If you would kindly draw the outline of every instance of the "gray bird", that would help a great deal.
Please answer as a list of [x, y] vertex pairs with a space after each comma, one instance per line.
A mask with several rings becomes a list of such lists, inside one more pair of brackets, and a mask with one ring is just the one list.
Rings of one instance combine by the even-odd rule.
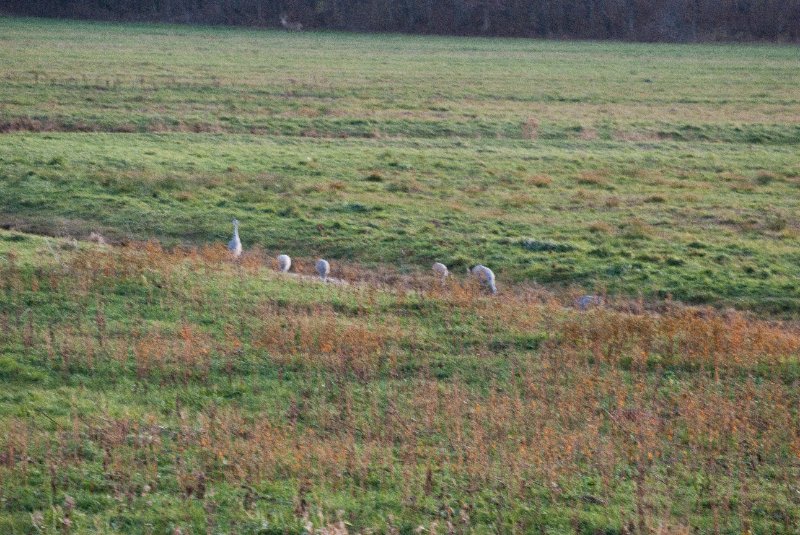
[[319, 259], [316, 264], [316, 269], [322, 280], [326, 283], [330, 270], [330, 265], [328, 261], [323, 259]]
[[596, 306], [602, 306], [604, 303], [604, 298], [600, 296], [594, 295], [584, 295], [576, 299], [575, 303], [579, 310], [584, 311]]
[[482, 265], [477, 265], [472, 268], [467, 270], [492, 292], [492, 294], [497, 294], [497, 289], [495, 283], [495, 276], [492, 270]]
[[277, 257], [280, 271], [285, 273], [289, 271], [291, 267], [292, 262], [290, 257], [286, 254], [282, 254]]
[[242, 253], [242, 244], [240, 239], [238, 230], [239, 224], [237, 219], [233, 219], [234, 232], [233, 237], [228, 244], [228, 248], [234, 258], [239, 258]]
[[447, 266], [439, 262], [435, 262], [432, 266], [432, 269], [441, 279], [443, 283], [449, 274]]

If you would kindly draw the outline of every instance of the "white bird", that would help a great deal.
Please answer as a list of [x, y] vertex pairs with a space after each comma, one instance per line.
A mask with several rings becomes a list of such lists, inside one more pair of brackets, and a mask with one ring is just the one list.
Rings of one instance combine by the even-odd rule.
[[592, 307], [597, 306], [602, 306], [604, 303], [604, 299], [602, 296], [592, 295], [584, 295], [576, 299], [576, 304], [579, 310], [584, 311]]
[[497, 294], [497, 289], [495, 283], [495, 276], [492, 270], [482, 265], [476, 265], [470, 270], [468, 267], [468, 271], [490, 290], [492, 294]]
[[238, 231], [239, 223], [237, 219], [233, 219], [234, 232], [232, 240], [228, 244], [228, 248], [234, 258], [239, 258], [242, 253], [242, 246]]
[[443, 264], [439, 262], [435, 262], [432, 266], [432, 269], [441, 279], [443, 283], [449, 273], [448, 268]]
[[292, 262], [289, 256], [285, 254], [282, 254], [277, 257], [280, 271], [285, 273], [288, 272], [291, 267]]
[[319, 259], [316, 264], [316, 269], [321, 278], [324, 282], [327, 281], [327, 278], [330, 272], [330, 265], [328, 261], [323, 259]]

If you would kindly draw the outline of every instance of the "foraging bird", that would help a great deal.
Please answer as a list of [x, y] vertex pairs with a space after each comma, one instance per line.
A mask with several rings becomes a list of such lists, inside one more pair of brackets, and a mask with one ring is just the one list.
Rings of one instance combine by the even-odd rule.
[[232, 240], [228, 244], [228, 248], [231, 253], [233, 257], [238, 259], [242, 253], [242, 246], [238, 231], [239, 223], [237, 219], [233, 219], [234, 232]]
[[584, 295], [576, 299], [576, 305], [578, 309], [584, 311], [592, 307], [597, 306], [601, 306], [605, 303], [603, 297], [595, 295]]
[[316, 269], [324, 283], [327, 281], [327, 278], [330, 272], [330, 265], [328, 261], [323, 259], [319, 259], [316, 264]]
[[289, 271], [292, 263], [291, 259], [287, 254], [282, 254], [277, 257], [280, 271], [285, 273]]
[[449, 273], [448, 268], [443, 264], [439, 262], [435, 262], [432, 266], [432, 269], [441, 279], [443, 283]]
[[497, 294], [497, 289], [495, 283], [495, 276], [492, 270], [482, 265], [476, 265], [470, 270], [468, 267], [468, 272], [474, 276], [491, 291], [492, 294]]

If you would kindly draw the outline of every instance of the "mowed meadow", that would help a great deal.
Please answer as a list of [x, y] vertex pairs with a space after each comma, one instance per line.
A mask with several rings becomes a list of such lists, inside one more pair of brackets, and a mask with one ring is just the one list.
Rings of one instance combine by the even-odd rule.
[[[304, 33], [158, 25], [121, 25], [0, 18], [0, 509], [2, 534], [555, 533], [598, 534], [797, 533], [800, 529], [800, 97], [800, 53], [796, 46], [670, 45]], [[465, 266], [480, 262], [496, 270], [500, 292], [494, 297], [465, 276]], [[225, 248], [234, 216], [240, 220], [245, 254], [233, 262]], [[341, 284], [323, 284], [313, 277], [313, 262], [326, 256]], [[606, 295], [604, 305], [577, 311], [574, 298], [588, 291]], [[443, 285], [429, 270], [433, 260], [448, 263], [454, 275]], [[277, 274], [275, 254], [292, 254], [294, 274]], [[90, 232], [100, 232], [110, 244], [87, 242]]]

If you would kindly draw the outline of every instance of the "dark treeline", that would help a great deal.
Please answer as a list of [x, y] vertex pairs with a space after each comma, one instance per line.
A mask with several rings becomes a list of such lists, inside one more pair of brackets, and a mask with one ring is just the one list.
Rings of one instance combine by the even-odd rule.
[[777, 41], [800, 41], [800, 0], [277, 0], [0, 0], [0, 12], [23, 15], [129, 21], [152, 21], [259, 26], [281, 26], [281, 15], [287, 27], [320, 28], [362, 31], [567, 38], [612, 39], [650, 41], [762, 40]]

